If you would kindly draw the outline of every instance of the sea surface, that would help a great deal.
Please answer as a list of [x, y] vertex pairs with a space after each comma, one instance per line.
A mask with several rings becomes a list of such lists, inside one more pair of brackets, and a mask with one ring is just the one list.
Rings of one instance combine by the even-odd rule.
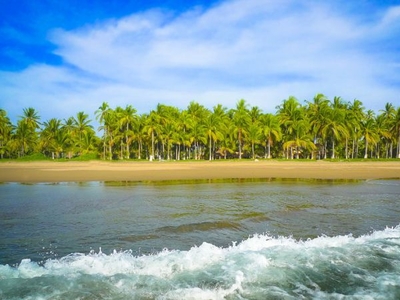
[[34, 184], [0, 183], [0, 299], [386, 299], [400, 299], [400, 180], [340, 181], [306, 180], [226, 180], [222, 181], [186, 181], [153, 183], [109, 182]]

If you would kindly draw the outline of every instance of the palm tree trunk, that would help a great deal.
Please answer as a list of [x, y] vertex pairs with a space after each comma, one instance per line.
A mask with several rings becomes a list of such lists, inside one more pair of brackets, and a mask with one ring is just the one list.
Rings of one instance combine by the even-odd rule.
[[331, 159], [334, 159], [335, 157], [335, 141], [333, 137], [332, 142], [332, 152]]
[[152, 129], [152, 136], [151, 134], [152, 144], [152, 148], [151, 152], [152, 158], [153, 159], [155, 158], [154, 154], [155, 156], [154, 147], [154, 132]]
[[112, 144], [111, 146], [112, 141], [111, 143], [112, 136], [110, 136], [109, 141], [109, 146], [108, 144], [109, 148], [109, 160], [112, 160]]
[[270, 159], [271, 157], [270, 149], [271, 147], [271, 143], [269, 138], [268, 141], [268, 154], [267, 158]]
[[130, 157], [130, 148], [128, 140], [126, 140], [126, 153], [127, 151], [126, 158], [129, 159]]
[[365, 143], [365, 153], [364, 157], [365, 159], [368, 158], [368, 141], [366, 138]]
[[212, 159], [212, 153], [211, 155], [212, 151], [212, 140], [210, 135], [209, 142], [209, 161], [213, 160]]
[[390, 158], [394, 157], [393, 156], [393, 143], [391, 140], [390, 147]]
[[400, 158], [400, 129], [399, 131], [398, 139], [397, 150], [398, 148], [397, 153], [397, 158]]
[[359, 144], [357, 138], [356, 141], [354, 142], [356, 142], [355, 157], [356, 158], [358, 158]]
[[241, 133], [240, 128], [238, 134], [238, 138], [239, 154], [239, 158], [240, 160], [242, 156], [241, 141]]

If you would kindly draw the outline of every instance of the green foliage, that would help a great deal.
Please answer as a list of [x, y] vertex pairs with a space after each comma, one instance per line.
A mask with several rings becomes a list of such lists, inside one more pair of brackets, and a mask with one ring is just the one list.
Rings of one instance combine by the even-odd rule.
[[286, 159], [311, 160], [324, 159], [332, 161], [340, 160], [379, 159], [389, 159], [400, 158], [400, 110], [388, 102], [378, 115], [365, 108], [360, 100], [346, 102], [338, 96], [331, 100], [322, 94], [318, 94], [311, 100], [301, 104], [295, 97], [291, 96], [276, 107], [276, 113], [265, 113], [257, 106], [252, 107], [243, 99], [239, 100], [233, 108], [229, 109], [218, 104], [211, 110], [194, 101], [190, 102], [186, 109], [160, 104], [148, 113], [139, 115], [132, 105], [112, 108], [104, 101], [95, 113], [97, 119], [100, 123], [97, 136], [88, 114], [82, 111], [64, 120], [54, 118], [41, 122], [38, 112], [33, 108], [23, 109], [23, 114], [15, 125], [11, 123], [5, 111], [0, 108], [0, 159], [38, 160], [47, 159], [62, 161], [67, 160], [77, 160], [86, 161], [96, 159], [120, 161], [137, 160], [172, 160], [176, 161], [197, 160], [275, 159]]
[[91, 153], [86, 153], [79, 156], [74, 157], [70, 160], [75, 161], [85, 161], [98, 160], [100, 158], [98, 154], [93, 152]]
[[41, 153], [32, 153], [34, 154], [26, 155], [22, 157], [17, 158], [18, 161], [27, 161], [25, 162], [32, 161], [37, 161], [49, 160], [51, 159]]

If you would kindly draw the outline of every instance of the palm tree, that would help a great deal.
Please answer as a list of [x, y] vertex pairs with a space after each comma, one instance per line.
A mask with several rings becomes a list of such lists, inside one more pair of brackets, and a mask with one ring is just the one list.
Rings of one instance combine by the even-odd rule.
[[62, 128], [63, 133], [66, 137], [65, 138], [65, 147], [64, 151], [67, 151], [68, 153], [68, 158], [71, 159], [74, 149], [74, 132], [75, 128], [74, 123], [75, 122], [73, 117], [71, 117], [63, 121]]
[[[23, 127], [19, 126], [21, 130], [25, 131], [26, 130], [30, 136], [28, 140], [27, 139], [28, 143], [24, 148], [25, 150], [29, 148], [33, 150], [34, 145], [36, 145], [38, 141], [37, 138], [37, 132], [36, 130], [40, 128], [40, 118], [37, 112], [34, 108], [29, 107], [24, 109], [23, 110], [24, 115], [20, 117], [22, 122], [27, 126]], [[22, 154], [23, 156], [24, 154], [24, 150]]]
[[93, 129], [92, 125], [90, 125], [91, 120], [88, 119], [88, 115], [81, 111], [82, 112], [78, 112], [76, 118], [73, 119], [74, 125], [74, 132], [77, 134], [78, 138], [77, 142], [79, 149], [80, 155], [82, 152], [84, 134], [88, 134], [92, 133]]
[[23, 109], [24, 114], [22, 117], [23, 122], [27, 125], [28, 130], [32, 130], [33, 133], [35, 130], [40, 128], [40, 121], [39, 123], [40, 118], [34, 108], [28, 107], [30, 108], [27, 108]]
[[213, 158], [213, 142], [214, 142], [220, 138], [221, 138], [221, 134], [218, 130], [218, 125], [220, 124], [220, 120], [219, 120], [217, 115], [213, 113], [210, 112], [204, 122], [204, 127], [207, 138], [209, 142], [209, 160], [211, 161]]
[[384, 138], [386, 142], [386, 158], [390, 157], [391, 159], [393, 156], [393, 142], [395, 142], [396, 138], [396, 136], [392, 130], [395, 120], [396, 110], [392, 103], [386, 103], [385, 108], [384, 110], [381, 110], [382, 115], [381, 113], [384, 128], [387, 129], [386, 133], [387, 133], [385, 137]]
[[380, 141], [385, 142], [384, 147], [386, 147], [386, 158], [388, 158], [388, 153], [389, 147], [387, 147], [389, 143], [388, 142], [392, 137], [392, 135], [389, 128], [386, 116], [383, 114], [381, 114], [376, 117], [375, 122], [375, 130], [378, 137], [378, 141], [376, 145], [376, 156], [379, 160], [380, 156], [382, 147]]
[[302, 149], [306, 150], [310, 152], [314, 151], [317, 148], [313, 142], [312, 137], [309, 133], [309, 122], [303, 118], [292, 123], [293, 134], [291, 139], [286, 141], [283, 145], [286, 150], [290, 148], [291, 152], [291, 159], [293, 159], [293, 148], [295, 151], [296, 159], [300, 159], [300, 153]]
[[365, 115], [364, 112], [364, 108], [362, 103], [360, 100], [354, 99], [353, 103], [349, 103], [348, 110], [347, 119], [347, 123], [350, 127], [349, 130], [350, 134], [353, 139], [352, 152], [352, 158], [357, 158], [358, 154], [358, 144], [361, 137], [360, 131], [361, 129], [361, 123], [363, 120]]
[[283, 144], [287, 159], [289, 156], [289, 149], [290, 151], [290, 157], [293, 158], [293, 151], [292, 147], [297, 143], [293, 143], [299, 136], [304, 134], [303, 130], [300, 135], [300, 133], [296, 131], [304, 128], [305, 123], [303, 121], [305, 117], [305, 113], [301, 110], [301, 106], [296, 98], [291, 96], [286, 100], [284, 100], [282, 104], [276, 108], [279, 110], [277, 111], [278, 115], [285, 139]]
[[187, 109], [187, 113], [190, 120], [190, 124], [191, 128], [188, 136], [190, 147], [194, 149], [194, 157], [197, 161], [202, 156], [203, 144], [207, 144], [207, 138], [205, 132], [204, 125], [204, 121], [209, 113], [209, 110], [195, 101], [191, 101]]
[[196, 160], [200, 160], [203, 154], [203, 149], [202, 144], [207, 144], [207, 140], [206, 129], [203, 123], [201, 122], [194, 122], [190, 132], [190, 138], [191, 144], [194, 149], [194, 159]]
[[178, 145], [178, 149], [177, 159], [179, 160], [181, 155], [180, 152], [180, 147], [182, 144], [183, 148], [183, 159], [187, 159], [188, 158], [187, 147], [190, 147], [191, 144], [189, 136], [189, 132], [190, 130], [193, 126], [193, 120], [188, 113], [187, 110], [182, 110], [184, 111], [179, 112], [176, 118], [176, 124], [175, 122], [176, 127], [175, 140]]
[[212, 113], [215, 117], [217, 123], [216, 128], [216, 138], [214, 141], [214, 149], [213, 153], [219, 152], [219, 149], [224, 138], [226, 137], [227, 133], [227, 127], [228, 127], [230, 122], [231, 122], [230, 118], [228, 116], [228, 112], [227, 108], [222, 106], [221, 104], [217, 104], [217, 105], [213, 107], [213, 109]]
[[24, 156], [26, 152], [28, 152], [35, 142], [36, 141], [27, 123], [23, 120], [19, 120], [17, 124], [16, 130], [14, 138], [16, 142], [17, 147], [19, 147], [20, 151], [18, 152], [18, 156]]
[[248, 113], [250, 117], [251, 123], [255, 123], [258, 122], [262, 114], [262, 113], [259, 107], [255, 106], [252, 106]]
[[247, 110], [248, 105], [244, 99], [242, 99], [237, 102], [236, 108], [237, 109], [233, 110], [233, 115], [232, 120], [235, 126], [235, 131], [237, 135], [237, 140], [239, 151], [239, 159], [243, 158], [242, 157], [242, 151], [243, 135], [246, 133], [246, 129], [251, 121], [251, 120], [248, 109]]
[[327, 114], [324, 126], [321, 129], [321, 133], [326, 136], [331, 138], [332, 145], [332, 149], [331, 158], [334, 159], [335, 157], [335, 142], [341, 138], [347, 135], [347, 131], [345, 125], [345, 111], [337, 107], [332, 107], [327, 110]]
[[262, 129], [257, 122], [252, 122], [249, 126], [247, 132], [247, 140], [250, 142], [251, 146], [252, 155], [252, 159], [255, 159], [255, 144], [259, 144], [261, 140], [262, 136]]
[[310, 121], [311, 131], [314, 136], [314, 143], [324, 145], [323, 154], [319, 153], [319, 157], [326, 157], [325, 141], [325, 137], [322, 130], [326, 123], [327, 117], [327, 113], [329, 110], [329, 101], [324, 94], [318, 94], [314, 97], [312, 102], [306, 101], [308, 105], [307, 108], [307, 115]]
[[119, 117], [119, 122], [123, 132], [124, 132], [125, 136], [126, 154], [126, 158], [129, 159], [130, 157], [130, 144], [132, 143], [134, 134], [133, 129], [134, 123], [138, 121], [137, 120], [136, 109], [131, 106], [132, 105], [127, 105], [126, 108], [121, 110], [118, 117]]
[[400, 106], [396, 111], [395, 116], [394, 114], [393, 124], [392, 128], [393, 136], [397, 136], [397, 158], [400, 158]]
[[280, 141], [282, 136], [281, 128], [279, 122], [278, 117], [272, 114], [268, 113], [267, 114], [263, 114], [260, 119], [260, 122], [261, 130], [266, 142], [267, 151], [265, 151], [265, 158], [271, 159], [271, 144], [272, 146], [275, 141]]
[[110, 146], [112, 150], [112, 155], [116, 155], [120, 159], [124, 159], [124, 145], [125, 147], [124, 138], [125, 140], [124, 124], [121, 124], [120, 119], [124, 109], [119, 106], [117, 106], [111, 113], [109, 117], [109, 137], [108, 141]]
[[48, 121], [43, 123], [44, 128], [43, 129], [40, 134], [42, 146], [44, 149], [52, 153], [52, 159], [56, 158], [55, 157], [59, 158], [59, 153], [60, 145], [58, 144], [61, 132], [62, 125], [60, 120], [55, 118], [53, 118]]
[[149, 115], [146, 116], [145, 120], [145, 124], [143, 129], [147, 134], [147, 135], [151, 136], [151, 155], [150, 160], [154, 159], [155, 157], [155, 136], [156, 134], [159, 129], [159, 115], [153, 110], [152, 110]]
[[368, 111], [367, 116], [362, 122], [361, 129], [361, 134], [363, 135], [365, 142], [365, 149], [364, 158], [368, 158], [368, 150], [369, 144], [371, 144], [375, 145], [379, 139], [378, 135], [375, 130], [375, 119], [372, 111]]
[[137, 120], [136, 125], [134, 128], [134, 133], [137, 144], [138, 149], [137, 152], [137, 157], [140, 161], [143, 148], [143, 144], [145, 140], [146, 135], [144, 130], [146, 119], [146, 115], [142, 114], [143, 115], [139, 115]]
[[0, 156], [2, 160], [7, 151], [7, 146], [6, 148], [7, 143], [11, 140], [12, 136], [13, 126], [10, 120], [7, 115], [6, 111], [2, 109], [0, 109]]
[[224, 159], [228, 159], [227, 158], [228, 153], [232, 154], [235, 152], [237, 139], [236, 137], [235, 130], [235, 125], [231, 122], [227, 122], [222, 132], [223, 138], [221, 141], [220, 146], [218, 152], [222, 155], [223, 155]]
[[101, 106], [95, 111], [96, 119], [97, 120], [103, 125], [98, 128], [98, 130], [103, 130], [103, 139], [102, 137], [103, 143], [103, 159], [106, 159], [106, 142], [108, 134], [109, 129], [108, 127], [107, 120], [109, 119], [108, 117], [111, 111], [107, 102], [103, 102]]

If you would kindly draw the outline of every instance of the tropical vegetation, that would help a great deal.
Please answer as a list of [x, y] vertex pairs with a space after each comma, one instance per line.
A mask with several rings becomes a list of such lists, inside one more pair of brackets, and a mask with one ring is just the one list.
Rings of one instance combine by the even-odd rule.
[[345, 102], [340, 96], [331, 100], [322, 94], [317, 94], [312, 100], [301, 103], [293, 96], [283, 100], [274, 113], [264, 113], [258, 106], [251, 106], [244, 100], [239, 100], [233, 108], [227, 108], [217, 103], [211, 110], [192, 100], [185, 110], [160, 103], [148, 113], [141, 114], [131, 105], [113, 108], [106, 102], [102, 103], [94, 113], [100, 127], [94, 128], [88, 114], [81, 111], [67, 119], [62, 120], [54, 118], [42, 122], [38, 113], [33, 107], [25, 108], [22, 115], [14, 125], [10, 120], [6, 111], [0, 108], [0, 158], [18, 158], [39, 154], [52, 159], [70, 159], [87, 155], [106, 160], [210, 160], [236, 158], [267, 159], [274, 158], [297, 159], [313, 159], [400, 158], [400, 108], [387, 103], [383, 109], [376, 113], [365, 108], [360, 100]]

